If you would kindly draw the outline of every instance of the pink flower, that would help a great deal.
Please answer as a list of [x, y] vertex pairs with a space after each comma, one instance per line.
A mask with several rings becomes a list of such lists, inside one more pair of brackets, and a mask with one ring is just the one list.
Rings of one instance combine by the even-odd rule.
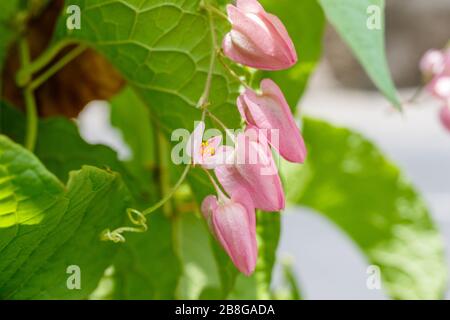
[[225, 37], [222, 45], [225, 54], [231, 59], [241, 64], [260, 69], [267, 70], [277, 70], [286, 69], [297, 63], [297, 55], [293, 44], [282, 22], [275, 16], [266, 12], [257, 0], [237, 0], [236, 6], [230, 5], [227, 6], [228, 17], [232, 25], [232, 29]]
[[220, 145], [222, 140], [222, 136], [216, 136], [211, 138], [204, 142], [203, 143], [203, 138], [205, 127], [205, 123], [201, 120], [194, 130], [187, 143], [187, 153], [192, 159], [192, 163], [195, 165], [200, 165], [207, 169], [212, 169], [219, 165], [229, 164], [232, 163], [233, 148], [229, 146]]
[[[246, 120], [247, 123], [260, 129], [267, 129], [269, 134], [268, 139], [273, 147], [287, 160], [293, 162], [300, 163], [304, 162], [306, 155], [306, 148], [302, 137], [285, 98], [279, 87], [271, 79], [264, 79], [261, 83], [261, 95], [249, 89], [239, 96], [237, 100], [237, 105], [242, 117]], [[277, 131], [278, 135], [273, 134]]]
[[220, 183], [228, 194], [234, 195], [244, 189], [247, 191], [251, 198], [255, 207], [267, 211], [278, 211], [284, 209], [285, 205], [285, 197], [280, 178], [277, 169], [273, 160], [270, 148], [263, 140], [258, 140], [247, 131], [236, 136], [235, 156], [234, 157], [235, 163], [232, 165], [216, 166], [215, 173]]
[[441, 109], [440, 114], [440, 118], [441, 122], [445, 128], [449, 131], [450, 131], [450, 105], [446, 105]]
[[245, 190], [240, 190], [230, 199], [219, 191], [219, 199], [211, 195], [205, 198], [202, 203], [201, 210], [212, 232], [228, 254], [238, 270], [248, 276], [252, 274], [255, 268], [257, 257], [256, 226], [255, 210], [248, 194]]
[[422, 58], [420, 62], [420, 68], [423, 74], [429, 77], [432, 77], [439, 74], [443, 72], [446, 66], [446, 55], [442, 50], [431, 49], [426, 52]]
[[436, 76], [427, 86], [427, 90], [434, 96], [439, 99], [443, 100], [446, 103], [450, 102], [450, 71], [448, 74], [444, 74]]

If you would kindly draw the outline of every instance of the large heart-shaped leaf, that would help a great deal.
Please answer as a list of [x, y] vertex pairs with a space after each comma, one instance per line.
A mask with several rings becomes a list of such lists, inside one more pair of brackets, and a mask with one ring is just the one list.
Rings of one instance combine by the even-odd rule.
[[[67, 31], [62, 18], [60, 22], [56, 39], [71, 37], [88, 43], [105, 56], [122, 74], [150, 108], [162, 127], [170, 131], [177, 128], [193, 128], [195, 121], [201, 118], [200, 110], [195, 107], [204, 89], [209, 68], [211, 55], [216, 53], [212, 43], [211, 28], [205, 11], [201, 9], [199, 0], [180, 1], [176, 0], [155, 0], [140, 2], [129, 0], [103, 1], [99, 0], [93, 1], [75, 0], [70, 5], [79, 5], [83, 14], [83, 27], [79, 30]], [[235, 100], [238, 93], [238, 82], [232, 79], [220, 64], [216, 63], [213, 71], [210, 110], [214, 111], [226, 124], [239, 124], [238, 112], [235, 106]], [[219, 36], [226, 25], [221, 19], [215, 19], [216, 31]]]
[[[87, 166], [70, 174], [67, 186], [63, 185], [54, 175], [48, 172], [35, 156], [4, 136], [0, 136], [0, 285], [0, 297], [9, 299], [72, 298], [86, 298], [95, 287], [107, 266], [111, 263], [118, 247], [100, 240], [100, 234], [105, 228], [117, 226], [122, 222], [126, 208], [130, 200], [130, 196], [119, 175], [111, 172]], [[67, 285], [67, 268], [72, 265], [79, 266], [81, 288], [71, 290]]]

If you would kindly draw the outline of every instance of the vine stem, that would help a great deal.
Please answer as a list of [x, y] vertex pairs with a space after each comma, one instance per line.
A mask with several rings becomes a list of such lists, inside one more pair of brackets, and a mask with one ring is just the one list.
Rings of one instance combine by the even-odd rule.
[[217, 123], [223, 128], [225, 132], [231, 140], [235, 143], [235, 138], [229, 131], [229, 130], [222, 121], [209, 110], [206, 108], [204, 108], [204, 112], [207, 113], [209, 117]]
[[211, 35], [212, 49], [209, 67], [206, 81], [204, 90], [197, 104], [197, 108], [204, 107], [207, 105], [211, 88], [213, 72], [215, 65], [216, 54], [215, 51], [217, 47], [217, 40], [215, 30], [215, 26], [214, 21], [211, 14], [211, 11], [207, 10], [209, 25], [211, 31]]
[[245, 82], [235, 71], [231, 69], [223, 59], [225, 59], [221, 50], [218, 50], [219, 61], [231, 76], [238, 80], [241, 84], [243, 86], [248, 89], [252, 89], [250, 85]]
[[225, 197], [225, 194], [221, 189], [211, 174], [207, 169], [203, 168], [202, 168], [207, 175], [209, 179], [213, 185], [215, 189], [217, 194], [218, 194], [219, 198]]
[[[26, 107], [26, 112], [27, 116], [26, 121], [26, 127], [25, 146], [28, 150], [33, 151], [36, 143], [38, 126], [37, 113], [37, 109], [35, 100], [33, 90], [27, 87], [23, 91], [24, 98]], [[20, 39], [19, 45], [20, 57], [21, 65], [27, 67], [30, 62], [30, 58], [29, 49], [27, 41], [25, 37]]]
[[25, 147], [29, 150], [33, 152], [36, 142], [37, 138], [38, 124], [38, 119], [36, 103], [35, 101], [34, 92], [27, 87], [24, 91], [24, 95], [26, 107], [27, 120], [26, 121], [26, 128]]
[[21, 64], [21, 68], [16, 75], [17, 84], [23, 88], [23, 93], [26, 109], [27, 118], [26, 123], [25, 147], [30, 151], [34, 150], [37, 138], [38, 128], [38, 117], [36, 101], [34, 95], [34, 91], [47, 80], [73, 59], [86, 49], [86, 46], [82, 45], [69, 52], [69, 53], [59, 60], [41, 75], [31, 82], [32, 74], [47, 65], [63, 47], [64, 47], [74, 41], [63, 41], [58, 43], [44, 52], [39, 58], [32, 62], [30, 60], [30, 52], [28, 43], [25, 36], [19, 40], [19, 52]]
[[55, 74], [67, 64], [71, 61], [77, 57], [87, 49], [87, 45], [79, 45], [68, 53], [54, 64], [41, 75], [34, 80], [29, 84], [30, 89], [34, 90], [44, 83], [47, 80]]
[[[211, 29], [211, 40], [213, 49], [211, 55], [207, 78], [205, 83], [205, 87], [203, 92], [197, 103], [198, 108], [203, 108], [202, 119], [203, 119], [206, 112], [210, 112], [206, 108], [209, 98], [211, 88], [213, 72], [215, 65], [215, 49], [217, 46], [217, 40], [215, 30], [215, 25], [210, 11], [207, 10], [210, 29]], [[185, 168], [182, 174], [177, 182], [173, 187], [171, 191], [164, 196], [161, 200], [152, 206], [142, 212], [142, 215], [146, 216], [159, 208], [167, 202], [174, 194], [184, 181], [192, 165], [190, 164], [185, 167]]]
[[[125, 242], [125, 238], [121, 233], [128, 232], [133, 232], [138, 233], [147, 231], [148, 227], [146, 223], [146, 218], [139, 211], [134, 209], [128, 208], [127, 213], [129, 220], [138, 227], [132, 227], [128, 226], [124, 227], [120, 227], [112, 231], [107, 229], [101, 234], [100, 239], [104, 241], [110, 240], [116, 243], [121, 242]], [[136, 218], [132, 216], [135, 214]]]
[[71, 44], [77, 43], [71, 39], [67, 39], [58, 42], [53, 45], [43, 52], [38, 58], [26, 65], [22, 65], [18, 72], [17, 71], [16, 80], [17, 84], [21, 87], [25, 86], [31, 79], [32, 74], [33, 74], [40, 70], [50, 63], [63, 48]]
[[181, 185], [185, 179], [191, 167], [191, 165], [187, 165], [184, 170], [182, 174], [177, 182], [173, 187], [171, 191], [164, 196], [161, 200], [151, 207], [148, 208], [141, 213], [145, 216], [153, 212], [162, 206], [171, 198]]

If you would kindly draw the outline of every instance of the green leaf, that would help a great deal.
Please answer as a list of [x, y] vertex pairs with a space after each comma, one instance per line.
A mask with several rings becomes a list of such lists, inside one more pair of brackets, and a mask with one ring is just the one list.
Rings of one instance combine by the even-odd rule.
[[267, 12], [277, 15], [285, 26], [296, 48], [298, 57], [298, 63], [293, 67], [287, 70], [272, 72], [262, 72], [262, 77], [273, 79], [281, 88], [292, 110], [295, 110], [300, 97], [304, 91], [310, 76], [314, 70], [318, 61], [319, 61], [322, 47], [322, 39], [325, 22], [324, 15], [321, 8], [316, 0], [287, 0], [283, 1], [275, 0], [265, 0], [261, 1]]
[[[364, 68], [371, 79], [378, 88], [393, 105], [400, 109], [401, 107], [389, 70], [385, 53], [384, 34], [384, 12], [385, 4], [384, 0], [319, 0], [329, 21], [351, 49]], [[372, 12], [368, 7], [379, 8], [380, 29], [368, 29], [368, 23], [372, 17]]]
[[412, 186], [402, 175], [399, 169], [384, 157], [376, 147], [360, 135], [349, 130], [335, 127], [317, 120], [304, 119], [304, 136], [308, 144], [309, 154], [305, 167], [293, 166], [288, 172], [286, 185], [295, 187], [288, 190], [288, 198], [294, 203], [311, 208], [323, 214], [343, 230], [359, 247], [366, 256], [369, 263], [380, 267], [384, 290], [394, 299], [433, 299], [442, 298], [446, 283], [446, 267], [444, 261], [443, 245], [441, 237], [433, 223], [424, 202]]
[[[117, 174], [87, 166], [78, 171], [71, 173], [66, 187], [47, 171], [35, 156], [4, 136], [0, 136], [0, 284], [0, 297], [4, 299], [85, 299], [95, 287], [107, 266], [112, 262], [118, 246], [100, 241], [100, 233], [107, 227], [114, 227], [122, 223], [125, 211], [130, 198], [126, 188]], [[66, 271], [70, 265], [79, 266], [81, 271], [81, 290], [69, 290], [66, 283], [69, 276]]]
[[[66, 30], [63, 19], [60, 20], [56, 39], [71, 37], [87, 43], [104, 55], [122, 74], [144, 102], [151, 108], [151, 112], [157, 119], [161, 127], [169, 131], [178, 128], [193, 129], [194, 121], [201, 119], [201, 111], [195, 107], [204, 89], [210, 62], [211, 54], [215, 54], [215, 50], [212, 46], [211, 33], [206, 13], [198, 7], [201, 0], [153, 0], [139, 3], [131, 0], [101, 1], [89, 1], [77, 0], [69, 3], [73, 5], [79, 5], [83, 14], [83, 27], [79, 30]], [[228, 125], [241, 123], [235, 103], [239, 86], [237, 81], [230, 78], [220, 63], [216, 63], [213, 74], [210, 100], [211, 104], [210, 109]], [[223, 20], [215, 18], [219, 38], [227, 24]]]

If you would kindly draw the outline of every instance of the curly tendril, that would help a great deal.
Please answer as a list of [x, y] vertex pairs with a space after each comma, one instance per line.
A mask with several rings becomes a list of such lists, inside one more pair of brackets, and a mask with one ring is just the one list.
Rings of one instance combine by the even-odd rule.
[[127, 213], [129, 220], [138, 227], [121, 227], [114, 230], [110, 232], [110, 229], [106, 229], [101, 235], [101, 240], [106, 241], [112, 241], [115, 243], [125, 242], [126, 240], [122, 233], [127, 232], [132, 232], [139, 233], [147, 231], [148, 227], [147, 224], [147, 220], [145, 216], [139, 211], [135, 209], [128, 208]]

